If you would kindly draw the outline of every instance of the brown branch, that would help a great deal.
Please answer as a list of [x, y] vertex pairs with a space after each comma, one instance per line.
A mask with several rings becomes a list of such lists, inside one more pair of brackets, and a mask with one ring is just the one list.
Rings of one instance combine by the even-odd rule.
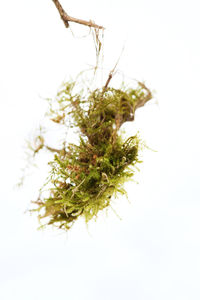
[[61, 153], [62, 149], [57, 149], [50, 147], [46, 145], [44, 145], [45, 148], [51, 152], [55, 152], [59, 154]]
[[75, 18], [70, 16], [66, 13], [58, 0], [52, 0], [54, 3], [59, 12], [60, 16], [64, 23], [67, 29], [69, 26], [69, 22], [73, 22], [90, 27], [91, 27], [99, 29], [104, 29], [104, 27], [102, 26], [100, 26], [91, 21], [86, 21], [81, 19]]
[[59, 12], [60, 16], [64, 23], [67, 29], [69, 27], [68, 16], [62, 7], [58, 0], [53, 0], [54, 3]]
[[111, 80], [113, 76], [113, 74], [115, 70], [118, 63], [119, 62], [117, 62], [114, 67], [109, 73], [107, 80], [103, 88], [102, 96], [104, 93], [105, 93]]
[[112, 78], [118, 64], [121, 58], [122, 54], [124, 50], [124, 45], [123, 47], [116, 63], [112, 70], [110, 72], [107, 80], [105, 84], [103, 90], [103, 94], [107, 89], [109, 84]]
[[138, 101], [135, 106], [135, 112], [136, 110], [136, 109], [141, 107], [145, 105], [146, 103], [147, 102], [153, 98], [151, 97], [153, 97], [151, 92], [146, 86], [144, 83], [138, 81], [138, 83], [141, 87], [142, 89], [146, 90], [147, 93], [146, 96], [145, 96]]
[[113, 69], [109, 74], [108, 78], [103, 89], [105, 91], [106, 91], [111, 80], [113, 76]]

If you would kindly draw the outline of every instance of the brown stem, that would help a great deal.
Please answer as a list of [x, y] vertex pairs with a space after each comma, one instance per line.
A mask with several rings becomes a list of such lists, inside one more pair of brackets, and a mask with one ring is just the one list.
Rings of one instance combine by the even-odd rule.
[[69, 27], [68, 16], [62, 7], [58, 0], [53, 0], [54, 3], [59, 12], [60, 16], [64, 23], [67, 29]]
[[107, 80], [103, 89], [103, 94], [107, 89], [109, 84], [112, 78], [117, 66], [119, 62], [121, 57], [124, 50], [124, 47], [123, 47], [120, 54], [118, 59], [115, 65], [111, 71], [110, 72]]
[[136, 109], [145, 105], [146, 103], [147, 102], [152, 99], [152, 94], [150, 90], [148, 89], [144, 83], [138, 81], [138, 83], [141, 87], [142, 88], [147, 92], [146, 96], [145, 96], [138, 101], [135, 106], [135, 112], [136, 110]]
[[105, 91], [106, 91], [111, 80], [113, 76], [113, 69], [109, 74], [108, 78], [103, 89]]
[[46, 145], [44, 145], [45, 148], [51, 152], [55, 152], [59, 154], [61, 153], [59, 152], [63, 151], [61, 149], [57, 149], [50, 147]]
[[81, 19], [75, 18], [70, 16], [66, 13], [58, 0], [52, 0], [54, 3], [59, 12], [60, 16], [64, 23], [67, 29], [69, 26], [69, 22], [73, 22], [90, 27], [91, 27], [99, 29], [104, 29], [104, 27], [102, 26], [100, 26], [91, 21], [86, 21]]

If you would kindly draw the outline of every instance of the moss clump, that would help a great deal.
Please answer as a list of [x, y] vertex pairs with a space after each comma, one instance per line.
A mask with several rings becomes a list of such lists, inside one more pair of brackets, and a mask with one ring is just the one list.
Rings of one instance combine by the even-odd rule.
[[46, 193], [41, 192], [39, 199], [35, 203], [39, 206], [35, 210], [39, 212], [39, 218], [48, 221], [44, 224], [54, 225], [67, 230], [71, 227], [75, 220], [83, 216], [87, 222], [94, 217], [96, 217], [99, 211], [109, 206], [112, 198], [118, 193], [125, 194], [123, 184], [132, 177], [134, 173], [132, 167], [139, 161], [138, 154], [140, 143], [138, 136], [132, 136], [125, 140], [120, 135], [119, 130], [123, 123], [129, 121], [133, 121], [136, 109], [142, 106], [153, 97], [144, 84], [139, 82], [137, 89], [118, 89], [105, 87], [87, 93], [81, 92], [76, 92], [76, 86], [75, 82], [68, 82], [63, 85], [61, 90], [56, 97], [57, 109], [53, 109], [52, 101], [50, 105], [51, 119], [52, 121], [65, 126], [68, 122], [72, 128], [78, 128], [79, 138], [79, 143], [66, 145], [66, 141], [64, 141], [62, 149], [54, 149], [46, 146], [44, 137], [37, 137], [38, 146], [35, 153], [44, 148], [55, 153], [54, 159], [49, 163], [51, 168], [49, 180], [50, 187]]

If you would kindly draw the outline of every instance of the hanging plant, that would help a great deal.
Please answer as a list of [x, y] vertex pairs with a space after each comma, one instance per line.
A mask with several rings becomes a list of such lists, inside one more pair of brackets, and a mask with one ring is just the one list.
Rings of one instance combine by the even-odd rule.
[[75, 221], [81, 216], [85, 217], [86, 222], [97, 216], [99, 211], [109, 206], [112, 200], [118, 193], [125, 194], [123, 184], [134, 175], [134, 167], [139, 161], [139, 151], [141, 144], [140, 140], [137, 135], [130, 137], [124, 141], [119, 131], [122, 125], [127, 122], [134, 121], [135, 111], [152, 98], [152, 94], [143, 83], [138, 83], [137, 89], [117, 89], [109, 87], [105, 88], [97, 89], [87, 94], [74, 92], [76, 86], [76, 82], [66, 82], [57, 96], [55, 100], [58, 105], [56, 112], [52, 108], [52, 101], [51, 104], [51, 110], [50, 119], [61, 126], [66, 125], [70, 119], [70, 126], [78, 129], [79, 137], [79, 143], [66, 145], [66, 141], [63, 141], [63, 148], [58, 150], [53, 148], [47, 147], [43, 136], [38, 136], [35, 151], [35, 153], [45, 148], [50, 151], [56, 153], [53, 160], [49, 164], [51, 168], [50, 175], [48, 180], [49, 188], [43, 195], [42, 190], [39, 198], [35, 203], [38, 207], [34, 210], [39, 212], [39, 216], [40, 220], [47, 219], [46, 225], [56, 225], [60, 228], [69, 229]]
[[[39, 197], [34, 203], [37, 207], [30, 211], [38, 211], [39, 218], [43, 226], [48, 225], [53, 225], [68, 230], [78, 218], [84, 217], [86, 222], [96, 217], [100, 211], [110, 206], [113, 198], [120, 194], [126, 194], [123, 184], [132, 178], [134, 174], [136, 164], [140, 162], [139, 155], [139, 151], [143, 144], [137, 135], [131, 136], [125, 139], [122, 137], [121, 126], [125, 123], [134, 121], [136, 110], [152, 99], [152, 93], [143, 83], [139, 82], [136, 88], [127, 88], [123, 86], [118, 89], [109, 86], [116, 67], [110, 72], [106, 83], [103, 87], [90, 90], [83, 85], [80, 90], [76, 81], [65, 82], [54, 100], [49, 100], [49, 119], [60, 127], [67, 126], [76, 129], [77, 139], [78, 142], [67, 144], [67, 140], [65, 137], [62, 142], [63, 147], [58, 149], [53, 147], [48, 146], [45, 136], [41, 134], [36, 137], [32, 148], [34, 155], [42, 150], [46, 150], [54, 153], [53, 159], [49, 162], [50, 172], [47, 181], [44, 185], [45, 189], [41, 188]], [[53, 0], [66, 27], [69, 28], [69, 22], [74, 22], [94, 28], [94, 36], [96, 43], [97, 64], [102, 45], [99, 36], [99, 30], [105, 29], [91, 21], [89, 22], [69, 17], [57, 0]]]

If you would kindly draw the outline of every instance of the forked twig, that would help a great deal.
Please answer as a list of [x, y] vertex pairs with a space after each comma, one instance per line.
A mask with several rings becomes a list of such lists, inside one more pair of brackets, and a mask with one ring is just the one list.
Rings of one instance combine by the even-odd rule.
[[146, 103], [147, 102], [152, 99], [153, 96], [151, 92], [146, 86], [145, 84], [139, 81], [138, 82], [138, 83], [141, 87], [142, 89], [146, 90], [147, 93], [146, 96], [145, 96], [137, 102], [135, 106], [135, 110], [145, 105]]
[[54, 3], [59, 12], [60, 16], [64, 23], [67, 29], [69, 26], [69, 22], [73, 22], [90, 27], [96, 28], [99, 29], [104, 29], [104, 27], [96, 24], [95, 23], [91, 21], [87, 21], [80, 19], [72, 17], [67, 14], [58, 0], [52, 0]]

